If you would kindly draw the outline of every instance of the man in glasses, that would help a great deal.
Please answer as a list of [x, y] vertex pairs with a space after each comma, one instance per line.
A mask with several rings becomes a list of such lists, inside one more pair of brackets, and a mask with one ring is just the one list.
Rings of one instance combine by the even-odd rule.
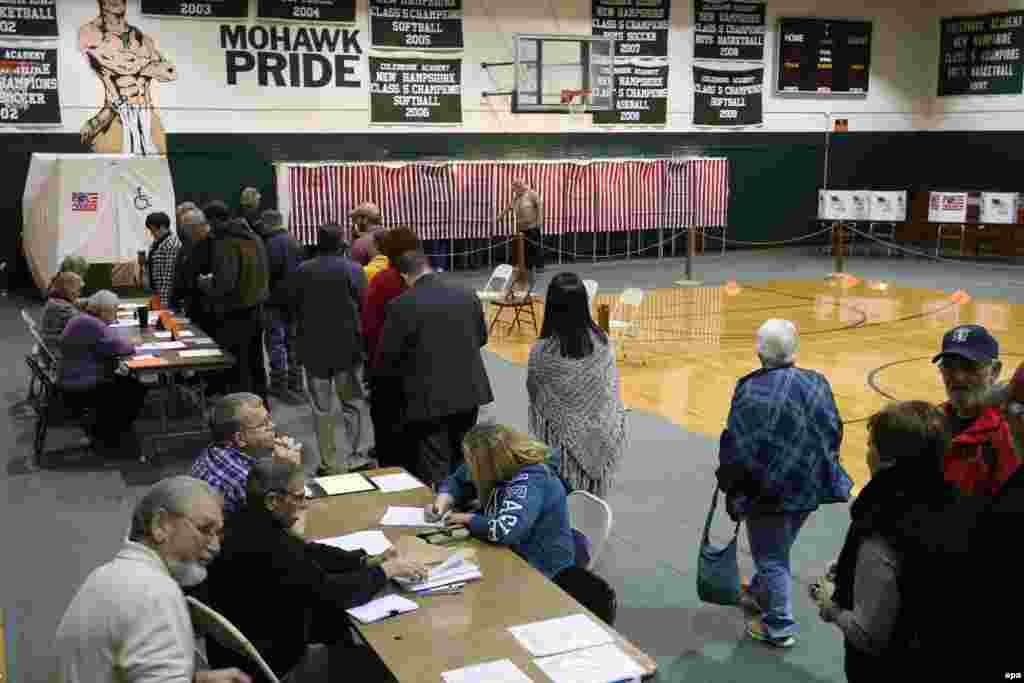
[[193, 630], [182, 587], [190, 587], [205, 580], [208, 565], [219, 552], [223, 524], [220, 497], [209, 484], [190, 477], [176, 476], [157, 483], [135, 506], [128, 540], [113, 560], [93, 571], [79, 589], [60, 622], [55, 639], [61, 680], [70, 683], [103, 682], [250, 683], [250, 677], [237, 669], [195, 671]]
[[1013, 448], [1009, 427], [999, 407], [989, 405], [988, 396], [1002, 369], [998, 342], [982, 325], [959, 325], [944, 334], [941, 352], [932, 359], [938, 364], [949, 401], [943, 405], [954, 439], [944, 461], [945, 478], [967, 495], [993, 496], [1022, 462]]

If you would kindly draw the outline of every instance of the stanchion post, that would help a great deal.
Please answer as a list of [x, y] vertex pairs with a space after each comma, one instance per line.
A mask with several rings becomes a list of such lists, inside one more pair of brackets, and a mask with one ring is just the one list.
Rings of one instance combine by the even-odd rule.
[[840, 223], [833, 223], [832, 228], [832, 242], [834, 261], [834, 273], [844, 273], [844, 259], [842, 241], [842, 230], [844, 229]]
[[695, 230], [693, 226], [687, 226], [687, 248], [685, 270], [685, 279], [677, 281], [674, 283], [681, 286], [701, 286], [702, 282], [694, 279], [693, 272], [693, 257], [696, 241]]

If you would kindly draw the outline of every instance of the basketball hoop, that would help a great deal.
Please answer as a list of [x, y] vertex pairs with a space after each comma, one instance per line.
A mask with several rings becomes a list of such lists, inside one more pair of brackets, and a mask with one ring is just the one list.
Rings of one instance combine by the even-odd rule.
[[561, 104], [567, 105], [570, 114], [577, 115], [585, 112], [588, 104], [591, 93], [591, 89], [563, 89], [561, 92]]

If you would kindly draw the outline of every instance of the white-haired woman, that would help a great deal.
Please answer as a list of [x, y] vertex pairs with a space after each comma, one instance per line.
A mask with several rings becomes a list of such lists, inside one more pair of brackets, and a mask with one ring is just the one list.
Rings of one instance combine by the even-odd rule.
[[107, 290], [101, 290], [88, 299], [83, 314], [75, 317], [66, 326], [60, 339], [61, 359], [59, 383], [72, 402], [95, 409], [94, 437], [97, 446], [104, 450], [115, 451], [132, 444], [131, 427], [141, 408], [146, 389], [137, 379], [115, 373], [119, 359], [134, 354], [134, 347], [126, 337], [119, 336], [109, 325], [116, 320], [119, 300], [116, 294]]

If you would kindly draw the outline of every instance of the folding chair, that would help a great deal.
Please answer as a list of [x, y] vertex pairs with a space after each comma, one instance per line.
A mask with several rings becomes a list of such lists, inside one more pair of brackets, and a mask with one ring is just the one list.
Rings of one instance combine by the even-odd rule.
[[55, 418], [67, 417], [69, 413], [88, 436], [87, 421], [85, 414], [88, 409], [84, 406], [74, 407], [67, 405], [64, 392], [60, 389], [53, 371], [42, 366], [38, 357], [30, 354], [25, 359], [34, 379], [38, 382], [40, 388], [33, 405], [37, 414], [33, 446], [37, 465], [45, 451], [45, 444], [48, 428]]
[[[896, 243], [896, 223], [890, 222], [872, 222], [869, 227], [869, 235], [873, 238], [890, 243]], [[901, 253], [888, 244], [884, 244], [872, 240], [867, 248], [869, 252], [874, 248], [884, 249], [887, 256], [891, 256], [894, 252], [898, 254]]]
[[588, 539], [590, 546], [590, 560], [585, 568], [592, 570], [602, 550], [610, 535], [613, 522], [613, 515], [610, 506], [602, 499], [586, 491], [577, 490], [568, 495], [567, 500], [571, 526], [583, 534]]
[[231, 622], [218, 612], [191, 596], [186, 595], [186, 599], [194, 628], [200, 633], [211, 638], [224, 648], [250, 660], [259, 667], [261, 674], [271, 683], [280, 683], [280, 680], [259, 653], [253, 644]]
[[623, 291], [613, 311], [611, 311], [609, 322], [609, 329], [613, 337], [621, 338], [621, 348], [625, 359], [625, 336], [637, 336], [639, 332], [639, 317], [640, 309], [644, 296], [644, 290], [637, 288], [630, 288]]
[[539, 334], [535, 306], [535, 299], [533, 295], [534, 282], [532, 278], [527, 292], [520, 294], [512, 294], [506, 293], [506, 296], [490, 301], [491, 306], [498, 307], [490, 326], [489, 335], [491, 334], [501, 318], [504, 311], [510, 309], [514, 310], [514, 317], [510, 323], [503, 323], [508, 325], [509, 334], [513, 328], [521, 331], [521, 317], [528, 315], [535, 334]]
[[[506, 295], [514, 272], [514, 267], [509, 264], [500, 264], [494, 270], [483, 290], [477, 291], [477, 296], [483, 302], [491, 302]], [[496, 282], [500, 282], [500, 287], [495, 285]]]

